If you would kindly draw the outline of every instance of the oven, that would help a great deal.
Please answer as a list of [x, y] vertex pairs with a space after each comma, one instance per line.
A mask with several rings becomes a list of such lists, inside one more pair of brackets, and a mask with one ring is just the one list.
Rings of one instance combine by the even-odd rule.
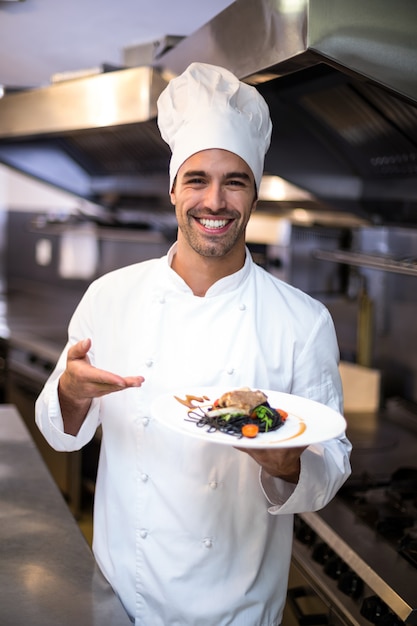
[[333, 501], [321, 511], [298, 515], [295, 520], [292, 577], [296, 582], [290, 583], [287, 608], [283, 626], [318, 624], [361, 626], [375, 624], [381, 626], [396, 626], [417, 624], [417, 410], [415, 404], [395, 398], [390, 400], [381, 415], [360, 414], [347, 416], [349, 436], [353, 444], [352, 461], [352, 475]]

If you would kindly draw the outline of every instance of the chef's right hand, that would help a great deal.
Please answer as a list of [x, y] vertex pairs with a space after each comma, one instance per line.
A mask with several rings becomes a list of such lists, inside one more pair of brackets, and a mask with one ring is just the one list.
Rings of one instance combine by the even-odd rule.
[[91, 339], [84, 339], [69, 348], [67, 356], [67, 366], [60, 378], [58, 391], [65, 432], [73, 435], [77, 434], [88, 412], [92, 399], [111, 393], [132, 387], [140, 387], [145, 379], [141, 376], [122, 377], [118, 375], [92, 366], [87, 355], [91, 345]]

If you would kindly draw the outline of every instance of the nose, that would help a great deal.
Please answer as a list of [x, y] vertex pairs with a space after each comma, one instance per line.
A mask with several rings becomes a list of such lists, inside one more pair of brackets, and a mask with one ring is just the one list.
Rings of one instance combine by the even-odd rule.
[[207, 187], [205, 191], [204, 203], [207, 208], [214, 212], [222, 209], [226, 207], [226, 195], [223, 186], [219, 183], [212, 181]]

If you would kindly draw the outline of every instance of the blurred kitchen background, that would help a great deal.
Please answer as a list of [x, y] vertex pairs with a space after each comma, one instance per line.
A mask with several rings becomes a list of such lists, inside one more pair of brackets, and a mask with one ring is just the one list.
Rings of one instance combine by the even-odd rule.
[[[164, 254], [176, 238], [175, 218], [168, 197], [168, 149], [158, 135], [155, 121], [157, 97], [171, 77], [196, 60], [224, 65], [259, 88], [270, 106], [274, 127], [258, 208], [248, 227], [248, 244], [257, 263], [270, 272], [326, 303], [333, 317], [339, 341], [351, 437], [359, 453], [354, 459], [355, 489], [364, 475], [366, 489], [375, 482], [387, 486], [397, 468], [415, 469], [417, 409], [417, 83], [417, 3], [410, 1], [277, 0], [153, 3], [131, 0], [59, 4], [51, 0], [0, 1], [0, 216], [1, 275], [0, 392], [2, 401], [17, 406], [61, 491], [90, 542], [91, 538], [91, 507], [101, 434], [80, 454], [55, 453], [43, 442], [33, 423], [34, 402], [65, 343], [67, 322], [90, 281], [111, 269]], [[390, 536], [383, 565], [372, 562], [376, 551], [381, 555], [379, 531], [364, 530], [366, 540], [356, 548], [337, 520], [356, 514], [345, 504], [321, 518], [300, 516], [294, 566], [308, 582], [294, 587], [291, 613], [285, 624], [377, 624], [375, 614], [387, 616], [385, 624], [417, 623], [415, 595], [417, 576], [417, 490], [415, 476], [411, 482], [412, 504], [407, 501], [410, 554], [401, 560]], [[308, 621], [299, 613], [300, 589], [320, 598], [320, 607]], [[336, 575], [322, 570], [331, 557], [341, 565]], [[317, 558], [310, 551], [324, 544]]]

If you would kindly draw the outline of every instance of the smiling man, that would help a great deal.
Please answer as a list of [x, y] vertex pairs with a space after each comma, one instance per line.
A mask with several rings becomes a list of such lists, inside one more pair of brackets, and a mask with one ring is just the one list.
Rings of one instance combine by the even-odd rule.
[[279, 626], [285, 602], [292, 545], [293, 514], [325, 507], [349, 475], [350, 444], [344, 436], [304, 448], [237, 449], [235, 440], [229, 447], [168, 430], [152, 415], [152, 402], [162, 394], [213, 386], [226, 391], [242, 387], [281, 391], [307, 397], [340, 411], [343, 403], [338, 369], [338, 349], [331, 317], [323, 305], [269, 274], [254, 263], [245, 244], [245, 229], [255, 206], [272, 129], [267, 105], [254, 87], [244, 84], [226, 69], [194, 62], [184, 73], [171, 81], [158, 101], [158, 125], [172, 152], [169, 193], [178, 221], [178, 239], [165, 257], [126, 267], [99, 278], [88, 289], [71, 319], [67, 344], [36, 405], [36, 423], [56, 450], [77, 450], [88, 443], [101, 423], [102, 441], [95, 496], [93, 549], [99, 566], [119, 596], [132, 622], [139, 626]]
[[247, 223], [256, 204], [256, 196], [254, 178], [249, 166], [238, 156], [228, 151], [210, 148], [193, 155], [180, 167], [171, 194], [171, 201], [175, 207], [178, 227], [177, 253], [174, 258], [172, 267], [181, 275], [196, 295], [203, 296], [213, 282], [240, 269], [244, 265], [245, 255], [245, 232]]

